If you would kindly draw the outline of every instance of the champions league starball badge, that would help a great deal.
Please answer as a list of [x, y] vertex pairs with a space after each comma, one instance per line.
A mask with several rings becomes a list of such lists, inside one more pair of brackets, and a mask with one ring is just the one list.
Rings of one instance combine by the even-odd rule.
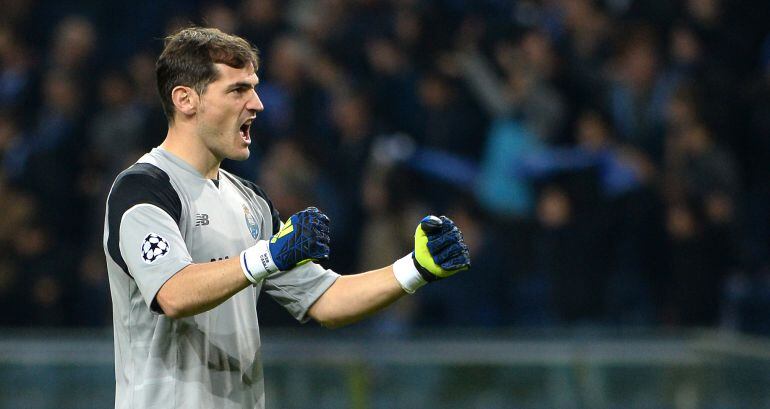
[[243, 208], [245, 220], [248, 228], [253, 238], [257, 240], [258, 232], [257, 223], [255, 218], [248, 207], [245, 204], [241, 207]]
[[144, 262], [149, 264], [166, 255], [170, 248], [168, 242], [162, 237], [155, 233], [150, 233], [144, 238], [141, 249], [142, 258]]

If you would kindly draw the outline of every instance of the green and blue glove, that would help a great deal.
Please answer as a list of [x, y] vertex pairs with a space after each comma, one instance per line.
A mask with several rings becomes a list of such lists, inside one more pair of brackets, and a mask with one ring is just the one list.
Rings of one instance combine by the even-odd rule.
[[411, 294], [427, 283], [448, 277], [460, 271], [469, 269], [471, 264], [469, 250], [463, 239], [462, 233], [452, 220], [446, 217], [426, 216], [417, 227], [415, 234], [415, 247], [412, 253], [397, 261], [393, 266], [395, 276], [405, 291]]
[[269, 274], [279, 271], [285, 271], [308, 262], [328, 259], [330, 251], [329, 246], [329, 218], [315, 207], [310, 207], [291, 216], [278, 232], [268, 240], [260, 240], [253, 246], [243, 251], [240, 256], [241, 266], [245, 275], [252, 283], [257, 284]]

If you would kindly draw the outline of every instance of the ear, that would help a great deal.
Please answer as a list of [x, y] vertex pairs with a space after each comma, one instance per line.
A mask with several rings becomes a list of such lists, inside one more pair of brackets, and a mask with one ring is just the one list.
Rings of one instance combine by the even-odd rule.
[[199, 95], [192, 88], [184, 86], [177, 86], [173, 88], [171, 98], [176, 109], [182, 114], [186, 116], [191, 116], [195, 114], [199, 105]]

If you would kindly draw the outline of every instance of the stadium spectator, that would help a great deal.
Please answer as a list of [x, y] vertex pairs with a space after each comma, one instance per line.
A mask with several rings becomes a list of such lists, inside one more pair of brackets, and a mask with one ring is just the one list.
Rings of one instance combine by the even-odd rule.
[[[353, 236], [370, 243], [377, 234], [410, 236], [386, 227], [417, 204], [448, 211], [458, 195], [472, 194], [479, 205], [467, 218], [482, 231], [509, 230], [499, 245], [516, 254], [516, 266], [491, 260], [489, 268], [500, 268], [507, 297], [497, 305], [513, 325], [549, 325], [559, 322], [598, 322], [614, 325], [718, 324], [718, 317], [734, 328], [770, 333], [764, 278], [770, 266], [770, 175], [767, 164], [770, 159], [770, 37], [766, 22], [767, 2], [704, 0], [673, 2], [571, 0], [504, 2], [367, 0], [304, 1], [236, 0], [221, 2], [137, 2], [114, 9], [93, 2], [8, 1], [0, 18], [0, 213], [0, 290], [27, 295], [30, 315], [23, 320], [0, 312], [0, 322], [30, 325], [107, 325], [99, 315], [75, 319], [86, 308], [100, 309], [106, 300], [87, 300], [86, 291], [105, 298], [91, 254], [101, 241], [97, 226], [104, 214], [99, 209], [115, 171], [157, 142], [152, 138], [166, 130], [155, 89], [154, 62], [163, 36], [190, 24], [206, 24], [237, 32], [258, 46], [267, 65], [261, 69], [259, 93], [271, 103], [252, 125], [255, 136], [249, 161], [223, 164], [227, 169], [267, 187], [283, 212], [293, 213], [309, 202], [319, 203], [332, 214], [333, 243], [350, 242]], [[369, 175], [375, 140], [405, 134], [415, 143], [388, 171], [396, 182], [385, 188], [379, 176]], [[34, 253], [53, 260], [73, 259], [50, 280], [43, 265], [29, 263], [16, 236], [47, 237]], [[405, 306], [399, 326], [420, 325], [420, 305]], [[589, 296], [579, 284], [591, 270], [601, 282]], [[702, 286], [684, 287], [704, 260], [708, 256]], [[357, 266], [365, 261], [352, 250], [332, 262]], [[388, 210], [367, 203], [372, 196], [390, 196]], [[709, 309], [695, 310], [684, 304], [701, 301]], [[434, 153], [432, 163], [409, 163], [426, 157], [425, 152]], [[62, 315], [43, 316], [53, 306], [63, 309]], [[437, 171], [445, 174], [444, 182], [430, 183]], [[590, 244], [603, 254], [578, 252]], [[21, 272], [35, 278], [26, 283], [17, 279]], [[570, 264], [559, 254], [572, 254]], [[484, 237], [481, 252], [491, 243]]]

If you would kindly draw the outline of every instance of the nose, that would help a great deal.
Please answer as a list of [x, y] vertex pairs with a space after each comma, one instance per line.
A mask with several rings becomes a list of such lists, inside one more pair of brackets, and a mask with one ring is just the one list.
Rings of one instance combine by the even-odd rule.
[[250, 111], [258, 112], [262, 112], [264, 109], [264, 107], [261, 100], [258, 95], [256, 91], [252, 91], [252, 96], [247, 103], [246, 108]]

